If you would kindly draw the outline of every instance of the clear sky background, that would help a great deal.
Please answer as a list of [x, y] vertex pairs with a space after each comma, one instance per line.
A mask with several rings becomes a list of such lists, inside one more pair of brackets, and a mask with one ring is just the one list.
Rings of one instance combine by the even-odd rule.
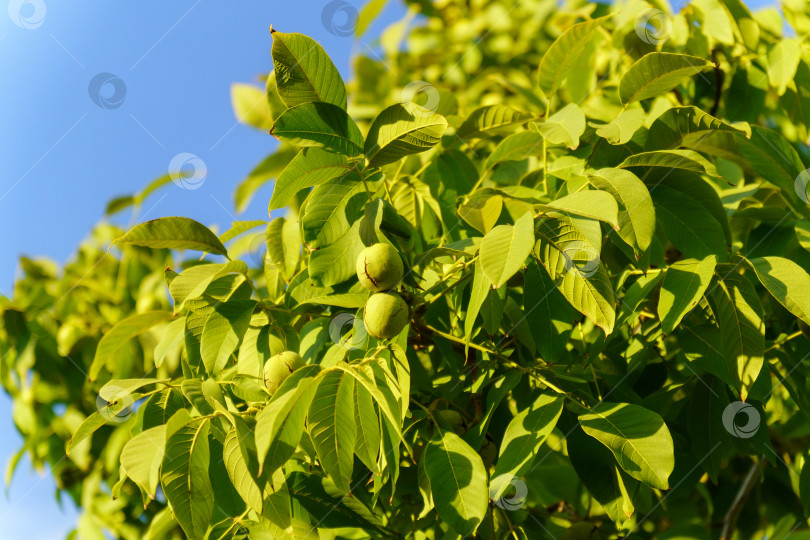
[[[63, 263], [96, 222], [103, 218], [105, 204], [114, 196], [132, 193], [168, 170], [170, 161], [179, 153], [193, 153], [205, 163], [208, 174], [199, 189], [184, 190], [171, 184], [147, 201], [138, 220], [174, 215], [187, 216], [224, 231], [234, 219], [233, 187], [275, 146], [271, 136], [237, 124], [230, 105], [230, 83], [251, 81], [272, 68], [269, 24], [282, 31], [306, 33], [322, 43], [346, 79], [352, 54], [370, 45], [331, 33], [320, 17], [327, 0], [145, 0], [126, 2], [27, 0], [2, 0], [0, 13], [0, 294], [10, 295], [19, 255], [46, 256]], [[7, 498], [0, 495], [0, 537], [31, 540], [63, 538], [76, 522], [76, 512], [67, 498], [61, 511], [56, 503], [54, 482], [49, 475], [39, 476], [26, 461], [21, 463]], [[11, 421], [10, 400], [0, 392], [0, 466], [4, 464], [22, 443]], [[126, 94], [114, 93], [110, 84], [101, 91], [114, 108], [99, 107], [91, 98], [88, 86], [99, 73], [111, 73]], [[265, 219], [271, 186], [267, 185], [239, 219]], [[400, 2], [393, 0], [368, 35], [373, 36], [405, 12]], [[750, 6], [770, 5], [772, 0], [750, 0]], [[359, 10], [366, 0], [345, 0]], [[341, 26], [345, 21], [339, 13], [335, 22]]]

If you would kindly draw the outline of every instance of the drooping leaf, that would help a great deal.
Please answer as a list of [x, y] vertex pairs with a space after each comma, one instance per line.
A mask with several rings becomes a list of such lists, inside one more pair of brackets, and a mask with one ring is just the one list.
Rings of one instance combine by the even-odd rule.
[[661, 324], [662, 331], [666, 334], [671, 333], [681, 322], [684, 316], [690, 312], [698, 303], [708, 288], [715, 270], [716, 262], [716, 256], [710, 255], [703, 259], [685, 259], [677, 262], [667, 267], [662, 285], [657, 309]]
[[187, 536], [194, 538], [202, 538], [206, 531], [214, 508], [214, 493], [208, 473], [209, 465], [211, 457], [209, 453], [209, 433], [210, 423], [206, 420], [194, 420], [178, 428], [171, 434], [167, 433], [168, 437], [160, 475], [160, 482], [173, 514]]
[[[495, 479], [502, 475], [509, 477], [521, 477], [529, 468], [546, 438], [554, 428], [562, 411], [563, 399], [558, 396], [554, 396], [543, 394], [528, 408], [521, 411], [512, 419], [507, 427], [502, 440], [498, 460], [491, 478]], [[498, 499], [503, 493], [503, 489], [491, 494], [491, 498]]]
[[146, 430], [136, 435], [128, 441], [121, 452], [120, 460], [126, 474], [148, 494], [151, 498], [155, 497], [159, 479], [159, 470], [163, 459], [166, 440], [166, 425], [159, 425]]
[[674, 150], [645, 152], [633, 155], [624, 160], [618, 167], [620, 168], [641, 167], [660, 167], [670, 169], [680, 169], [701, 174], [706, 174], [715, 177], [720, 177], [714, 165], [700, 154], [692, 150], [685, 150], [672, 149]]
[[615, 403], [601, 402], [588, 413], [579, 416], [580, 425], [585, 432], [609, 448], [624, 471], [634, 478], [654, 488], [669, 489], [669, 478], [673, 471], [675, 463], [674, 448], [669, 430], [663, 420], [658, 414], [638, 405], [626, 403]]
[[721, 275], [708, 298], [721, 332], [721, 346], [730, 372], [734, 378], [736, 386], [744, 401], [763, 366], [765, 345], [765, 329], [760, 301], [753, 286], [744, 276], [733, 269], [717, 267]]
[[486, 235], [481, 243], [480, 254], [481, 267], [494, 288], [500, 288], [511, 277], [518, 272], [531, 252], [535, 240], [533, 215], [527, 212], [517, 220], [514, 225], [499, 225], [494, 228]]
[[649, 248], [655, 232], [655, 212], [652, 199], [647, 188], [642, 181], [631, 172], [620, 169], [606, 168], [597, 171], [588, 177], [591, 184], [598, 189], [606, 191], [612, 194], [618, 204], [619, 236], [633, 248], [637, 258]]
[[459, 534], [465, 536], [473, 534], [483, 520], [487, 510], [488, 502], [487, 474], [480, 456], [466, 443], [454, 433], [437, 429], [434, 438], [428, 443], [423, 454], [425, 472], [429, 480], [436, 510], [440, 517]]
[[619, 90], [621, 101], [626, 105], [635, 101], [639, 101], [663, 94], [671, 90], [685, 80], [712, 67], [712, 63], [702, 58], [682, 54], [658, 52], [652, 52], [639, 59], [624, 75], [620, 81]]
[[537, 241], [532, 253], [544, 267], [559, 290], [572, 306], [590, 319], [608, 335], [612, 333], [615, 321], [614, 292], [607, 273], [601, 262], [600, 255], [578, 230], [570, 218], [546, 218], [541, 220], [537, 232]]
[[191, 249], [227, 256], [227, 250], [215, 234], [203, 225], [191, 219], [183, 217], [165, 217], [145, 222], [136, 226], [123, 236], [116, 240], [116, 243], [131, 244], [150, 248]]
[[800, 266], [791, 260], [782, 257], [766, 256], [768, 257], [754, 258], [749, 261], [759, 280], [772, 296], [790, 312], [805, 323], [810, 324], [810, 275]]
[[248, 506], [258, 513], [262, 513], [263, 505], [262, 493], [257, 482], [258, 472], [258, 463], [255, 457], [255, 446], [253, 437], [249, 427], [241, 418], [233, 418], [234, 426], [228, 431], [223, 444], [223, 461], [229, 477], [236, 490]]
[[314, 446], [324, 470], [343, 492], [348, 493], [352, 491], [351, 479], [357, 428], [354, 411], [354, 392], [355, 380], [350, 374], [341, 370], [325, 372], [310, 405], [308, 417], [308, 425]]
[[469, 352], [469, 344], [474, 332], [477, 318], [488, 294], [492, 287], [492, 283], [482, 265], [480, 256], [474, 266], [474, 272], [471, 286], [469, 303], [467, 307], [464, 324], [465, 340], [465, 352]]

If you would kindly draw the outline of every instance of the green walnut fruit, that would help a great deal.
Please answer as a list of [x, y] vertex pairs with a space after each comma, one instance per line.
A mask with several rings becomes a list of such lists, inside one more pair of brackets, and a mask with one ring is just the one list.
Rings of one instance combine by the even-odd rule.
[[373, 292], [380, 292], [392, 289], [402, 280], [404, 272], [403, 264], [400, 256], [394, 247], [386, 243], [378, 243], [364, 249], [358, 257], [356, 264], [356, 273], [361, 284], [367, 289]]
[[275, 393], [287, 377], [295, 370], [305, 365], [304, 360], [297, 353], [290, 351], [286, 351], [275, 355], [268, 359], [265, 364], [263, 373], [264, 381], [264, 386], [271, 395]]
[[372, 295], [366, 302], [364, 312], [364, 322], [368, 334], [379, 339], [391, 339], [397, 336], [409, 322], [410, 314], [408, 304], [396, 293], [381, 292]]

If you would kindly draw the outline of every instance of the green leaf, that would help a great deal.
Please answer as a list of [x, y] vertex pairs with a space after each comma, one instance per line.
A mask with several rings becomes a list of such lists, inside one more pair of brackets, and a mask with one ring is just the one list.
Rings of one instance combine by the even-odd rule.
[[120, 400], [127, 399], [138, 390], [145, 386], [160, 383], [168, 382], [170, 379], [142, 378], [137, 379], [114, 379], [107, 382], [99, 391], [98, 396], [110, 403], [118, 402]]
[[247, 505], [257, 513], [262, 513], [263, 503], [262, 491], [256, 481], [258, 474], [258, 463], [255, 457], [255, 448], [253, 436], [248, 425], [241, 418], [233, 417], [234, 426], [227, 432], [223, 445], [223, 461], [229, 477], [237, 492]]
[[776, 88], [779, 95], [784, 94], [787, 87], [793, 80], [802, 57], [802, 45], [803, 39], [797, 38], [784, 38], [780, 40], [769, 50], [767, 58], [767, 68], [768, 78], [771, 86]]
[[[503, 474], [508, 478], [521, 477], [528, 471], [542, 444], [554, 428], [561, 413], [564, 400], [558, 396], [552, 396], [543, 394], [529, 407], [519, 412], [509, 423], [503, 436], [498, 459], [491, 478], [496, 479]], [[499, 499], [508, 484], [504, 484], [500, 489], [490, 494], [491, 499]]]
[[95, 380], [104, 366], [111, 368], [117, 358], [117, 354], [121, 348], [128, 344], [130, 340], [146, 332], [159, 323], [165, 322], [173, 318], [170, 312], [154, 311], [133, 315], [119, 322], [103, 335], [99, 343], [89, 370], [89, 379]]
[[462, 536], [472, 535], [485, 517], [488, 507], [487, 473], [480, 456], [465, 442], [454, 433], [442, 431], [437, 427], [435, 436], [427, 445], [422, 456], [425, 472], [429, 480], [436, 510], [440, 518]]
[[275, 71], [278, 94], [287, 106], [291, 107], [310, 102], [325, 102], [345, 109], [347, 104], [345, 87], [338, 71], [321, 45], [309, 37], [296, 33], [283, 33], [271, 30], [273, 40], [272, 53]]
[[635, 510], [632, 498], [638, 487], [638, 482], [626, 474], [617, 464], [610, 451], [596, 440], [586, 435], [578, 425], [566, 434], [568, 454], [572, 465], [582, 483], [598, 502], [603, 506], [608, 517], [620, 527], [631, 517]]
[[195, 420], [178, 428], [168, 439], [161, 469], [161, 485], [173, 514], [187, 536], [191, 538], [202, 538], [206, 531], [214, 508], [214, 493], [208, 473], [210, 460], [208, 435], [210, 425], [207, 420]]
[[246, 84], [231, 84], [231, 95], [232, 107], [238, 121], [243, 124], [265, 131], [269, 130], [273, 124], [273, 118], [271, 114], [265, 90]]
[[625, 73], [620, 82], [619, 91], [622, 103], [626, 105], [635, 101], [639, 101], [663, 94], [673, 89], [687, 79], [695, 75], [713, 67], [712, 63], [702, 58], [681, 54], [658, 52], [652, 52], [642, 57]]
[[291, 279], [297, 267], [301, 249], [299, 239], [298, 222], [293, 214], [288, 217], [281, 217], [273, 219], [268, 225], [266, 233], [267, 256], [270, 261], [287, 280]]
[[362, 213], [362, 208], [368, 200], [366, 189], [358, 173], [354, 172], [349, 174], [340, 176], [315, 187], [307, 198], [306, 209], [300, 221], [303, 242], [313, 249], [331, 245], [348, 232], [352, 224]]
[[252, 300], [232, 300], [217, 305], [213, 313], [209, 315], [203, 328], [200, 349], [202, 359], [208, 373], [213, 375], [220, 372], [227, 366], [232, 354], [236, 351], [248, 327], [256, 302]]
[[354, 393], [355, 379], [347, 372], [339, 370], [325, 372], [309, 408], [308, 419], [308, 426], [316, 452], [324, 470], [342, 492], [348, 493], [352, 491], [351, 479], [353, 466], [354, 451], [357, 433], [354, 410]]
[[656, 221], [652, 199], [644, 183], [632, 173], [621, 169], [606, 168], [599, 170], [588, 176], [589, 182], [596, 188], [612, 194], [618, 204], [619, 236], [633, 249], [638, 259], [649, 247], [655, 232]]
[[596, 128], [596, 134], [604, 138], [612, 145], [623, 145], [630, 141], [635, 133], [644, 125], [645, 114], [643, 108], [636, 108], [632, 109], [625, 109], [614, 119], [610, 123], [602, 125], [591, 122], [588, 122], [590, 126]]
[[249, 221], [236, 221], [232, 222], [231, 228], [218, 237], [223, 244], [235, 238], [248, 231], [261, 226], [266, 226], [267, 222], [264, 220], [253, 220]]
[[127, 475], [137, 484], [154, 500], [159, 479], [159, 470], [163, 459], [166, 440], [166, 425], [159, 425], [146, 430], [136, 435], [128, 441], [121, 452], [120, 462]]
[[493, 135], [502, 135], [515, 131], [517, 127], [532, 119], [534, 115], [522, 112], [504, 105], [487, 105], [479, 108], [472, 112], [456, 131], [456, 135], [463, 140], [486, 137]]
[[357, 422], [357, 435], [355, 445], [355, 452], [365, 466], [374, 473], [379, 473], [377, 462], [381, 441], [380, 422], [375, 410], [374, 402], [370, 393], [366, 388], [360, 385], [355, 385], [354, 400], [354, 412]]
[[169, 286], [169, 291], [175, 302], [175, 313], [179, 312], [185, 307], [186, 301], [196, 299], [202, 296], [213, 282], [222, 277], [232, 273], [248, 274], [248, 267], [244, 262], [239, 260], [220, 264], [202, 264], [186, 269], [174, 278]]
[[191, 219], [183, 217], [165, 217], [145, 222], [136, 226], [114, 242], [135, 245], [152, 248], [185, 249], [192, 249], [227, 256], [227, 250], [215, 234], [203, 225]]
[[372, 23], [384, 8], [388, 2], [388, 0], [369, 0], [359, 12], [356, 25], [355, 34], [358, 38], [362, 37], [366, 32]]
[[447, 127], [447, 122], [444, 117], [413, 103], [409, 103], [393, 105], [383, 110], [374, 120], [369, 130], [365, 145], [365, 154], [368, 161], [368, 168], [380, 167], [386, 164], [395, 162], [408, 155], [424, 152], [438, 144]]
[[538, 240], [533, 250], [533, 254], [545, 268], [558, 289], [573, 307], [590, 319], [608, 335], [612, 333], [615, 321], [615, 301], [614, 292], [608, 274], [601, 262], [599, 253], [577, 229], [571, 219], [567, 218], [546, 218], [541, 221], [537, 231]]
[[512, 134], [503, 139], [498, 145], [486, 161], [485, 168], [488, 169], [501, 162], [508, 161], [521, 161], [531, 156], [541, 155], [543, 138], [540, 134], [529, 131]]
[[269, 476], [285, 463], [297, 448], [303, 432], [306, 413], [320, 381], [316, 376], [320, 370], [320, 366], [315, 365], [297, 369], [284, 381], [265, 408], [257, 414], [255, 433], [256, 445], [260, 468]]
[[619, 464], [629, 475], [653, 488], [662, 489], [669, 489], [669, 478], [673, 471], [675, 458], [672, 438], [666, 425], [659, 415], [641, 406], [627, 403], [615, 403], [601, 402], [588, 413], [579, 416], [579, 422], [585, 433], [596, 439], [611, 450]]
[[563, 144], [572, 149], [576, 149], [579, 145], [579, 139], [585, 131], [586, 125], [585, 115], [581, 108], [572, 102], [543, 122], [536, 122], [532, 124], [532, 128], [538, 132], [551, 144]]
[[665, 185], [657, 185], [655, 189], [651, 192], [659, 224], [673, 245], [688, 257], [703, 259], [713, 254], [720, 262], [728, 259], [728, 249], [725, 233], [722, 226], [707, 209], [690, 195]]
[[696, 306], [706, 291], [714, 274], [716, 263], [716, 256], [710, 255], [703, 259], [685, 259], [677, 262], [667, 267], [662, 284], [657, 310], [661, 323], [661, 329], [664, 334], [670, 334], [681, 322], [684, 316], [690, 312]]
[[741, 399], [745, 399], [763, 367], [765, 344], [765, 329], [760, 301], [753, 286], [743, 275], [725, 267], [718, 267], [718, 272], [724, 271], [708, 298], [721, 332], [721, 347], [730, 372], [734, 376], [737, 389], [741, 392]]
[[465, 355], [469, 350], [469, 344], [474, 332], [477, 318], [490, 290], [492, 287], [492, 283], [483, 268], [481, 258], [475, 262], [469, 301], [464, 319], [465, 343]]
[[365, 247], [360, 232], [361, 220], [358, 220], [344, 235], [331, 245], [315, 251], [310, 255], [309, 266], [309, 275], [316, 285], [323, 287], [329, 287], [340, 283], [355, 275], [357, 258]]
[[346, 157], [317, 148], [309, 148], [298, 153], [282, 172], [277, 179], [269, 205], [269, 210], [272, 211], [286, 206], [292, 198], [301, 190], [329, 182], [335, 179], [344, 179], [352, 169]]
[[473, 200], [460, 205], [458, 209], [458, 214], [463, 220], [483, 234], [487, 234], [497, 222], [503, 209], [503, 197], [499, 195], [495, 195], [487, 198]]
[[499, 225], [494, 228], [484, 237], [480, 247], [480, 255], [481, 267], [494, 288], [500, 288], [515, 274], [522, 268], [534, 244], [534, 222], [532, 213], [525, 213], [512, 225]]
[[[104, 408], [100, 411], [95, 412], [83, 420], [71, 437], [66, 446], [66, 455], [69, 455], [73, 448], [89, 437], [108, 422], [108, 418], [112, 418], [117, 413], [124, 409], [125, 404], [113, 404]], [[125, 406], [131, 406], [130, 403]]]
[[714, 165], [700, 154], [692, 150], [685, 150], [652, 151], [633, 155], [627, 158], [618, 166], [619, 168], [640, 167], [660, 167], [670, 169], [679, 169], [720, 178], [720, 176]]
[[648, 133], [645, 146], [645, 150], [668, 149], [676, 148], [680, 146], [688, 146], [694, 150], [697, 143], [708, 135], [714, 132], [726, 132], [730, 134], [738, 133], [750, 138], [752, 133], [751, 127], [744, 123], [730, 124], [716, 118], [694, 106], [673, 107], [665, 111], [653, 122]]
[[278, 117], [270, 133], [283, 142], [300, 147], [315, 147], [351, 157], [356, 157], [363, 153], [364, 140], [360, 130], [344, 109], [330, 103], [315, 102], [299, 104], [288, 109]]
[[805, 323], [810, 324], [810, 276], [801, 266], [786, 258], [770, 256], [748, 260], [759, 280], [772, 296], [790, 312]]
[[547, 273], [540, 268], [536, 260], [530, 260], [524, 278], [523, 309], [541, 358], [548, 363], [556, 363], [563, 355], [572, 327], [574, 312], [571, 306], [556, 288]]
[[616, 199], [609, 191], [585, 190], [570, 194], [545, 204], [534, 206], [545, 211], [553, 210], [565, 212], [574, 215], [606, 222], [615, 229], [619, 230], [618, 207]]
[[586, 51], [594, 34], [598, 29], [609, 17], [603, 17], [598, 19], [587, 21], [573, 25], [566, 30], [549, 46], [540, 62], [539, 69], [539, 86], [550, 99], [563, 82], [579, 63], [583, 55]]

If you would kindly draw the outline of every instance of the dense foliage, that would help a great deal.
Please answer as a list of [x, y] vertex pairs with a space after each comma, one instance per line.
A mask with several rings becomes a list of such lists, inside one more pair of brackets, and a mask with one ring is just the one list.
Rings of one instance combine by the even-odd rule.
[[[261, 185], [275, 178], [269, 221], [239, 221], [221, 235], [187, 217], [160, 218], [125, 231], [103, 223], [65, 267], [24, 258], [12, 299], [1, 299], [0, 374], [25, 443], [10, 465], [7, 482], [22, 454], [53, 470], [59, 489], [83, 508], [76, 534], [84, 540], [119, 538], [487, 538], [763, 538], [805, 538], [810, 507], [810, 467], [805, 466], [810, 432], [810, 276], [809, 173], [810, 53], [801, 38], [785, 37], [777, 10], [751, 14], [740, 0], [695, 0], [675, 14], [665, 2], [628, 1], [616, 6], [570, 0], [407, 0], [412, 11], [354, 61], [354, 79], [346, 85], [320, 44], [287, 28], [273, 30], [273, 66], [265, 89], [235, 84], [234, 105], [239, 118], [282, 142], [235, 190], [235, 208], [243, 210]], [[140, 204], [152, 191], [183, 182], [176, 172], [110, 204], [110, 215]], [[803, 0], [782, 1], [791, 36], [810, 32], [810, 9]], [[385, 2], [373, 0], [358, 17], [361, 34]]]

